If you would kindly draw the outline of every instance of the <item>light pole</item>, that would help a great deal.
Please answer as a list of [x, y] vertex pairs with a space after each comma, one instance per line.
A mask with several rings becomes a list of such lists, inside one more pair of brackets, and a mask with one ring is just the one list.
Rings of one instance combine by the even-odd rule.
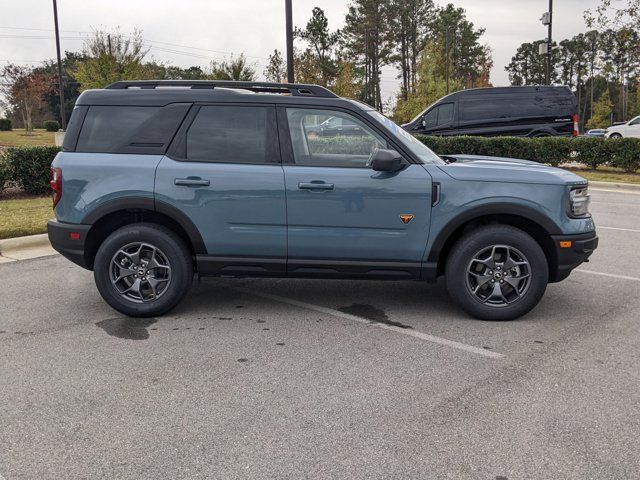
[[293, 44], [293, 32], [292, 9], [292, 0], [285, 0], [286, 20], [286, 34], [287, 76], [289, 83], [294, 83], [294, 68], [293, 61], [294, 63]]
[[60, 107], [61, 127], [64, 132], [66, 129], [66, 120], [64, 100], [64, 89], [62, 73], [62, 65], [60, 47], [59, 29], [58, 24], [57, 4], [57, 0], [53, 0], [54, 21], [57, 58], [58, 73], [59, 91]]
[[551, 85], [552, 61], [552, 36], [553, 14], [553, 0], [549, 0], [549, 13], [548, 36], [547, 61], [547, 72], [546, 81], [547, 85]]

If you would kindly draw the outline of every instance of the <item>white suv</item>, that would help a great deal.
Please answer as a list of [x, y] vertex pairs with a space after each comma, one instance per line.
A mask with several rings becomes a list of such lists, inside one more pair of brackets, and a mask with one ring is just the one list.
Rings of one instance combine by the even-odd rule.
[[610, 127], [606, 130], [605, 135], [606, 138], [636, 137], [640, 138], [640, 116], [634, 118], [627, 123]]

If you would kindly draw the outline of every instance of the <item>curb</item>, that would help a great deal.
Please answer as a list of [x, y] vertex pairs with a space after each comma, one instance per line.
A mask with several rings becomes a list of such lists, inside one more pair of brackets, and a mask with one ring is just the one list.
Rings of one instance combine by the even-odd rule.
[[19, 237], [4, 239], [0, 240], [0, 256], [5, 252], [33, 248], [38, 248], [50, 246], [50, 243], [48, 238], [48, 234], [37, 234], [39, 235], [34, 235]]
[[603, 187], [613, 189], [629, 190], [640, 191], [640, 184], [622, 183], [607, 182], [597, 181], [589, 181], [589, 185], [595, 187]]

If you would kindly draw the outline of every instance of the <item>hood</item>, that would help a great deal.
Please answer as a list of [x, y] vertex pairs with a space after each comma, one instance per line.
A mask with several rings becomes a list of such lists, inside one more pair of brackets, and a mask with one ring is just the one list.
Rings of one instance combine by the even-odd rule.
[[588, 181], [570, 171], [526, 160], [507, 158], [456, 154], [458, 155], [443, 155], [450, 163], [439, 168], [456, 180], [471, 181], [500, 182], [567, 185], [584, 184]]

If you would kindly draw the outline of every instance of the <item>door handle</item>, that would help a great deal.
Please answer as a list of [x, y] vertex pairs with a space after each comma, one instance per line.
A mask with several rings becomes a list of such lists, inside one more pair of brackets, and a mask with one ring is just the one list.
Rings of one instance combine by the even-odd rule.
[[200, 178], [194, 178], [189, 177], [189, 178], [174, 178], [174, 184], [180, 186], [209, 186], [211, 181]]
[[304, 190], [333, 190], [335, 185], [323, 182], [301, 182], [298, 184], [298, 188]]

